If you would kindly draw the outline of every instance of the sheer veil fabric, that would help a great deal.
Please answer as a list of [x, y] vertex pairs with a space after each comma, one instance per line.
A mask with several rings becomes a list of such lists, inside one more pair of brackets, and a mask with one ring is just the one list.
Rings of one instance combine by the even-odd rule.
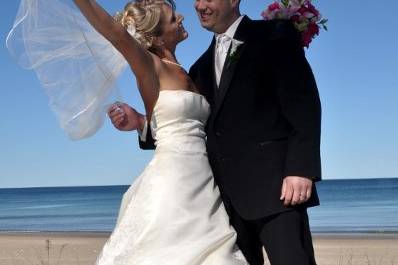
[[6, 45], [10, 52], [23, 68], [34, 70], [49, 100], [49, 104], [56, 116], [61, 127], [66, 133], [69, 138], [75, 140], [90, 137], [100, 129], [104, 122], [107, 107], [116, 100], [121, 100], [120, 94], [116, 85], [116, 80], [128, 64], [122, 55], [101, 35], [94, 29], [80, 12], [71, 0], [22, 0], [13, 26], [6, 39]]

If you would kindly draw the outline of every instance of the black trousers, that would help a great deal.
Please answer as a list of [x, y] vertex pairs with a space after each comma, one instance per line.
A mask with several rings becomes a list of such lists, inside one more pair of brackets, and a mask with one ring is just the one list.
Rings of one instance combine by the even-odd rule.
[[231, 223], [238, 234], [237, 243], [250, 265], [263, 265], [264, 263], [262, 248], [264, 246], [271, 265], [316, 265], [308, 217], [306, 209], [296, 209], [259, 219], [255, 220], [244, 220], [231, 206], [228, 201], [226, 207], [230, 217]]

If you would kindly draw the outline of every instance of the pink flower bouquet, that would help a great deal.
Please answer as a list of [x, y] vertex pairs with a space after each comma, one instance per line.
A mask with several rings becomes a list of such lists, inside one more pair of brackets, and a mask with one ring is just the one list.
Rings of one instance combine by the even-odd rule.
[[262, 12], [262, 16], [265, 20], [280, 19], [285, 19], [292, 20], [297, 30], [301, 33], [302, 39], [302, 45], [308, 48], [313, 38], [317, 35], [319, 35], [319, 29], [321, 25], [326, 31], [327, 29], [326, 24], [328, 19], [323, 19], [319, 11], [312, 5], [311, 0], [281, 0], [275, 2], [268, 6], [268, 8]]

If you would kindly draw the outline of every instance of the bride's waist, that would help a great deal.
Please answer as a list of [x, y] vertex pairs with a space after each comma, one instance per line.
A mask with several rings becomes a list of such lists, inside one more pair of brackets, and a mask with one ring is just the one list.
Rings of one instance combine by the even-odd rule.
[[161, 137], [157, 138], [155, 142], [157, 152], [158, 151], [166, 151], [187, 152], [193, 152], [197, 153], [198, 152], [202, 153], [206, 152], [206, 142], [204, 136], [194, 135], [168, 135], [170, 136]]

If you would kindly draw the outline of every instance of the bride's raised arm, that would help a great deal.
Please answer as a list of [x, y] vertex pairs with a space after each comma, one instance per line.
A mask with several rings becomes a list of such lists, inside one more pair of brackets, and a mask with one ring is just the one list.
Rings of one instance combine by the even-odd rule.
[[132, 37], [121, 23], [117, 21], [111, 16], [94, 0], [73, 0], [82, 13], [93, 27], [102, 35], [113, 44], [114, 47], [125, 57], [134, 73], [138, 82], [145, 101], [146, 95], [150, 97], [153, 92], [157, 93], [159, 86], [153, 55], [149, 52], [136, 40]]

